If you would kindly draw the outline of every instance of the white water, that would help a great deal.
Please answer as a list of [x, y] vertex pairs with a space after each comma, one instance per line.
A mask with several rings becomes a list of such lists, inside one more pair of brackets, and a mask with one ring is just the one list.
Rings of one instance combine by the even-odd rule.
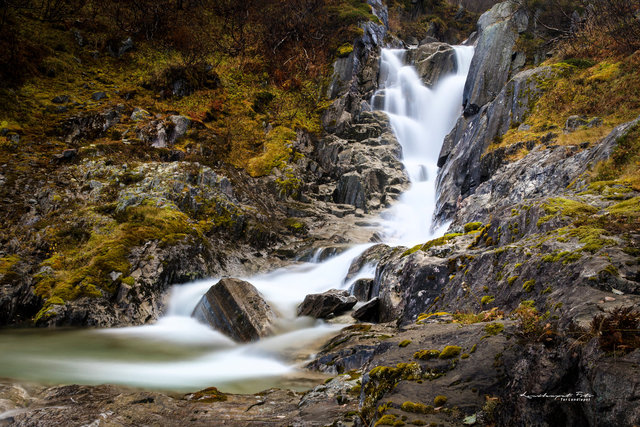
[[[124, 328], [63, 333], [56, 336], [41, 336], [25, 341], [16, 334], [0, 336], [0, 344], [13, 351], [0, 353], [0, 377], [14, 377], [20, 372], [20, 377], [29, 380], [57, 382], [116, 383], [167, 389], [193, 389], [214, 385], [226, 391], [250, 392], [278, 384], [277, 380], [295, 372], [305, 349], [316, 346], [341, 327], [319, 321], [295, 317], [295, 308], [307, 294], [322, 292], [332, 288], [347, 289], [357, 278], [374, 276], [375, 266], [366, 266], [348, 282], [344, 279], [353, 260], [371, 245], [365, 244], [356, 246], [321, 263], [307, 263], [244, 279], [252, 283], [279, 314], [278, 335], [250, 344], [238, 344], [189, 317], [198, 301], [218, 279], [205, 280], [172, 287], [167, 315], [152, 325]], [[443, 79], [433, 90], [423, 86], [414, 69], [403, 65], [404, 50], [383, 50], [381, 67], [386, 70], [388, 77], [384, 84], [385, 108], [404, 154], [404, 163], [413, 184], [393, 208], [383, 214], [384, 239], [386, 243], [410, 245], [428, 240], [438, 231], [429, 230], [435, 203], [436, 162], [443, 139], [453, 126], [461, 108], [463, 87], [473, 52], [471, 47], [456, 47], [458, 72]]]
[[381, 66], [388, 76], [383, 89], [385, 103], [384, 110], [389, 116], [395, 134], [403, 149], [403, 161], [412, 183], [410, 189], [403, 194], [396, 205], [384, 215], [385, 241], [390, 244], [412, 246], [426, 241], [443, 232], [447, 225], [438, 230], [430, 229], [436, 201], [435, 184], [437, 172], [437, 160], [444, 139], [453, 127], [461, 112], [462, 96], [473, 53], [473, 47], [456, 47], [457, 73], [445, 77], [432, 89], [425, 87], [422, 83], [414, 68], [403, 64], [405, 50], [383, 50]]

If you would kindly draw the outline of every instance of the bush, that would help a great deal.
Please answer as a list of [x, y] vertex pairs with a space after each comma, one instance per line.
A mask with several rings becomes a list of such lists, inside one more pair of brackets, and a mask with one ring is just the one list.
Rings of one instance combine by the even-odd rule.
[[591, 324], [591, 330], [592, 334], [598, 337], [600, 346], [604, 351], [611, 352], [619, 352], [626, 353], [631, 351], [640, 347], [640, 312], [632, 306], [616, 308], [607, 314], [601, 314], [594, 317]]

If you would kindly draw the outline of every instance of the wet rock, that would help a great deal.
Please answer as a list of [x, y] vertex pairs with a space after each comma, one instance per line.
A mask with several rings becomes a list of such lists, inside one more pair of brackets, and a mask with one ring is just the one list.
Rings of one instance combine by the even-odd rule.
[[398, 255], [380, 264], [377, 269], [372, 296], [377, 296], [379, 300], [379, 322], [397, 321], [400, 325], [412, 322], [438, 297], [449, 280], [449, 268], [446, 259], [431, 256], [419, 251], [407, 256]]
[[317, 318], [326, 318], [332, 315], [337, 315], [349, 310], [357, 303], [357, 299], [346, 291], [340, 290], [332, 289], [321, 294], [313, 294], [307, 295], [302, 303], [298, 307], [297, 312], [298, 316], [309, 316]]
[[409, 60], [413, 63], [418, 73], [425, 85], [432, 87], [436, 85], [442, 77], [452, 73], [457, 69], [455, 50], [448, 44], [436, 42], [436, 43], [421, 44], [412, 54]]
[[245, 281], [237, 279], [222, 279], [208, 290], [194, 310], [192, 316], [201, 322], [205, 323], [237, 341], [245, 342], [254, 341], [272, 334], [272, 323], [275, 318], [275, 314], [253, 285]]
[[373, 279], [359, 279], [353, 284], [350, 290], [350, 293], [357, 298], [358, 301], [370, 301], [371, 297], [373, 285]]
[[402, 164], [399, 159], [401, 155], [401, 148], [391, 131], [388, 119], [382, 112], [361, 113], [359, 121], [345, 126], [340, 134], [327, 136], [318, 143], [313, 154], [320, 167], [314, 174], [320, 177], [326, 177], [335, 183], [333, 189], [327, 188], [331, 195], [330, 201], [339, 204], [347, 204], [366, 212], [380, 207], [380, 202], [385, 203], [387, 197], [395, 197], [393, 187], [402, 188], [409, 183]]
[[380, 300], [376, 297], [367, 302], [353, 312], [352, 317], [357, 320], [364, 322], [372, 322], [377, 323], [380, 317], [379, 312]]
[[640, 117], [632, 121], [616, 127], [611, 133], [595, 146], [589, 149], [577, 152], [570, 147], [557, 147], [550, 149], [539, 147], [532, 148], [530, 153], [522, 159], [499, 167], [486, 182], [479, 185], [475, 190], [474, 194], [466, 199], [459, 208], [455, 216], [457, 224], [461, 224], [487, 218], [493, 212], [524, 200], [544, 196], [549, 197], [562, 194], [570, 183], [591, 167], [609, 156], [618, 139], [627, 133], [640, 121]]

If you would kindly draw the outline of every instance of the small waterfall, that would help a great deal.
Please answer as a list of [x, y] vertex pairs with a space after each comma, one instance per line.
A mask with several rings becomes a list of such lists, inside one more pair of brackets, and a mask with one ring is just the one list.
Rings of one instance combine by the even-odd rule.
[[[347, 289], [359, 278], [374, 276], [376, 266], [368, 265], [349, 280], [344, 280], [353, 261], [372, 244], [363, 244], [320, 262], [322, 252], [317, 252], [312, 262], [295, 265], [266, 274], [247, 278], [264, 296], [281, 316], [279, 335], [248, 344], [236, 344], [218, 332], [196, 322], [190, 316], [199, 299], [219, 279], [210, 279], [172, 287], [167, 314], [153, 325], [92, 331], [54, 332], [36, 338], [37, 342], [11, 335], [0, 336], [0, 346], [12, 350], [0, 353], [0, 377], [19, 376], [27, 380], [52, 382], [113, 383], [178, 390], [190, 390], [213, 385], [230, 392], [254, 392], [273, 386], [292, 387], [286, 380], [303, 354], [340, 329], [340, 325], [332, 325], [306, 318], [296, 318], [295, 309], [307, 294], [322, 292], [332, 288]], [[384, 110], [389, 115], [392, 127], [403, 149], [403, 161], [411, 181], [411, 187], [392, 208], [383, 214], [384, 239], [387, 243], [407, 245], [424, 242], [435, 234], [430, 228], [435, 204], [436, 163], [443, 139], [453, 126], [461, 108], [463, 88], [473, 52], [472, 47], [455, 47], [458, 73], [443, 78], [432, 90], [424, 86], [413, 67], [404, 64], [405, 51], [388, 49], [382, 51], [381, 71], [386, 77], [383, 88], [374, 98], [374, 103], [384, 96]]]
[[435, 185], [437, 173], [437, 160], [444, 139], [453, 127], [461, 112], [463, 90], [473, 54], [473, 47], [455, 46], [457, 73], [445, 77], [432, 89], [425, 87], [413, 67], [404, 64], [405, 50], [383, 49], [381, 66], [382, 72], [387, 76], [382, 89], [373, 97], [384, 98], [384, 111], [388, 114], [395, 134], [403, 150], [403, 161], [411, 182], [411, 188], [401, 196], [399, 202], [389, 211], [385, 213], [384, 229], [386, 242], [392, 244], [412, 245], [426, 241], [444, 230], [432, 230], [431, 224], [436, 202]]

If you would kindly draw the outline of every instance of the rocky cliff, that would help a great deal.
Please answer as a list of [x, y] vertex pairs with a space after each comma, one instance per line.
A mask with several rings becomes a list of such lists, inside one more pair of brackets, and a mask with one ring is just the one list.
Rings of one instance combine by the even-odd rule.
[[[272, 389], [254, 396], [222, 394], [213, 388], [182, 396], [132, 391], [110, 386], [41, 387], [4, 384], [0, 390], [2, 408], [16, 425], [59, 422], [73, 415], [80, 424], [104, 420], [124, 424], [183, 422], [188, 415], [194, 425], [216, 422], [231, 425], [262, 423], [301, 425], [634, 425], [638, 420], [640, 296], [640, 188], [637, 169], [640, 134], [640, 104], [636, 98], [638, 53], [599, 61], [562, 57], [550, 47], [546, 63], [532, 58], [525, 42], [539, 25], [538, 15], [513, 0], [495, 4], [480, 17], [474, 38], [476, 51], [465, 87], [463, 113], [444, 142], [439, 158], [437, 224], [451, 221], [446, 235], [410, 248], [374, 245], [353, 262], [349, 275], [354, 276], [363, 266], [375, 264], [375, 273], [356, 282], [350, 291], [358, 301], [351, 324], [328, 342], [306, 367], [335, 377], [304, 393]], [[57, 153], [52, 162], [63, 171], [56, 191], [31, 185], [19, 228], [13, 228], [0, 265], [2, 324], [16, 324], [35, 317], [39, 325], [85, 325], [106, 326], [147, 323], [161, 314], [168, 285], [204, 276], [243, 274], [273, 268], [325, 246], [331, 254], [347, 243], [377, 240], [371, 229], [357, 226], [393, 202], [409, 184], [401, 163], [401, 148], [373, 95], [384, 77], [378, 65], [382, 46], [403, 46], [389, 31], [389, 14], [383, 2], [370, 1], [377, 20], [365, 23], [352, 48], [334, 62], [320, 134], [298, 131], [288, 165], [260, 178], [227, 166], [210, 167], [181, 158], [180, 140], [207, 133], [207, 126], [175, 114], [154, 116], [126, 107], [70, 118], [62, 129], [67, 141], [97, 139], [116, 129], [119, 143], [142, 146], [155, 156], [142, 164], [110, 162], [99, 144]], [[406, 55], [428, 86], [456, 67], [452, 47], [441, 41], [425, 39]], [[26, 259], [19, 250], [26, 243], [37, 246], [53, 233], [62, 250], [78, 244], [76, 258], [62, 260], [53, 248], [43, 248], [36, 258]], [[329, 302], [320, 294], [307, 297], [305, 315]], [[210, 294], [198, 308], [201, 317], [212, 317]], [[16, 194], [26, 181], [12, 179], [5, 186]], [[316, 317], [333, 317], [334, 306]], [[102, 275], [86, 274], [87, 263]], [[95, 243], [109, 234], [109, 245]], [[60, 215], [74, 209], [81, 214]]]

